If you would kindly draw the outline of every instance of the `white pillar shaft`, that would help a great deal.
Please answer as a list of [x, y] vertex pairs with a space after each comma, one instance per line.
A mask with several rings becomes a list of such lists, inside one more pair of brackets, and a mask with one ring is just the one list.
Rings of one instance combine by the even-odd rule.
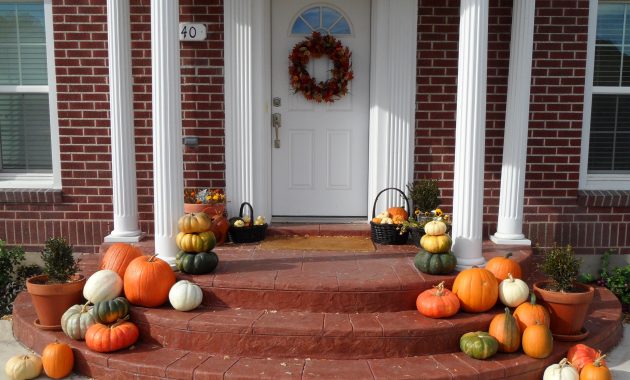
[[133, 115], [131, 57], [130, 32], [130, 13], [128, 0], [107, 0], [107, 12], [110, 102], [111, 139], [114, 229], [105, 239], [106, 243], [119, 241], [132, 242], [138, 242], [142, 236], [138, 223], [135, 149]]
[[532, 243], [522, 234], [524, 192], [526, 162], [527, 136], [529, 117], [530, 93], [535, 7], [535, 2], [530, 0], [515, 0], [513, 6], [512, 26], [507, 100], [500, 196], [497, 231], [491, 238], [496, 244], [506, 244], [529, 245]]
[[488, 27], [488, 0], [461, 0], [460, 14], [456, 132], [453, 207], [453, 251], [457, 257], [459, 266], [464, 267], [483, 264], [482, 241], [485, 136]]
[[[413, 180], [413, 157], [415, 125], [415, 107], [417, 52], [417, 14], [418, 4], [417, 0], [376, 0], [373, 1], [372, 48], [371, 89], [369, 149], [370, 170], [368, 184], [368, 220], [372, 217], [371, 212], [375, 198], [380, 191], [388, 187], [395, 187], [407, 193], [406, 185]], [[400, 204], [400, 194], [391, 191], [381, 195], [376, 210], [382, 210], [394, 204]]]
[[162, 259], [173, 265], [177, 250], [175, 239], [177, 232], [177, 221], [183, 212], [183, 163], [180, 72], [180, 57], [178, 31], [179, 15], [179, 0], [151, 0], [152, 93], [153, 149], [155, 240], [155, 252]]

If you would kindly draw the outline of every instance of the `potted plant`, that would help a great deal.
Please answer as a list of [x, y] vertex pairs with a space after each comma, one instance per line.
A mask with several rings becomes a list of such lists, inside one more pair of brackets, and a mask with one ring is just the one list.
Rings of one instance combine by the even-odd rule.
[[577, 282], [580, 265], [580, 260], [574, 256], [573, 248], [569, 245], [565, 247], [555, 245], [544, 253], [543, 263], [539, 264], [539, 269], [548, 276], [549, 280], [535, 282], [534, 289], [536, 296], [549, 310], [551, 322], [550, 327], [555, 337], [559, 340], [582, 340], [588, 333], [583, 327], [586, 316], [594, 295], [593, 287]]
[[226, 199], [223, 190], [219, 189], [197, 188], [186, 188], [184, 191], [184, 213], [195, 213], [204, 212], [210, 216], [219, 215], [224, 215], [225, 211], [225, 205]]
[[45, 246], [41, 253], [41, 258], [44, 264], [43, 274], [29, 278], [26, 283], [27, 289], [31, 296], [38, 318], [34, 324], [42, 329], [61, 330], [60, 322], [63, 314], [71, 305], [82, 303], [82, 291], [86, 281], [85, 276], [76, 274], [78, 270], [77, 260], [73, 257], [73, 248], [62, 238], [51, 238], [46, 241]]
[[440, 190], [435, 179], [428, 180], [423, 178], [422, 180], [413, 182], [412, 184], [408, 184], [407, 188], [415, 210], [418, 210], [418, 217], [420, 218], [426, 215], [430, 215], [431, 211], [437, 208], [440, 204]]

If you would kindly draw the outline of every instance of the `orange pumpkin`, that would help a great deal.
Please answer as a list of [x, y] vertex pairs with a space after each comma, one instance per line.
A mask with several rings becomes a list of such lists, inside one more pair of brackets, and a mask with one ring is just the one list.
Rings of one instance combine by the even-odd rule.
[[603, 358], [607, 355], [602, 355], [604, 356], [599, 357], [592, 363], [586, 364], [580, 373], [580, 380], [612, 380], [612, 375], [610, 371], [603, 363]]
[[508, 278], [508, 274], [511, 273], [514, 278], [522, 279], [522, 270], [519, 263], [511, 259], [512, 254], [511, 252], [502, 257], [495, 257], [488, 261], [485, 267], [485, 269], [493, 273], [499, 282], [500, 282]]
[[522, 332], [528, 327], [534, 325], [537, 321], [549, 327], [550, 325], [550, 316], [546, 307], [536, 303], [536, 297], [533, 291], [530, 295], [530, 302], [523, 303], [516, 308], [514, 312], [514, 316], [517, 321], [519, 327]]
[[216, 214], [211, 217], [211, 223], [210, 230], [214, 233], [216, 240], [217, 245], [223, 244], [227, 238], [228, 232], [230, 225], [227, 219], [220, 214]]
[[457, 313], [460, 307], [460, 302], [456, 295], [444, 287], [444, 280], [432, 289], [425, 290], [417, 296], [416, 304], [418, 311], [425, 316], [432, 318], [442, 318], [449, 317]]
[[522, 337], [522, 347], [525, 354], [531, 357], [541, 359], [548, 357], [553, 352], [553, 338], [550, 330], [545, 324], [536, 324], [526, 328]]
[[387, 209], [387, 211], [391, 216], [392, 220], [393, 219], [398, 216], [403, 220], [407, 220], [408, 216], [408, 212], [402, 207], [391, 207]]
[[127, 321], [120, 320], [109, 326], [98, 323], [91, 326], [86, 332], [85, 341], [88, 348], [97, 352], [113, 352], [130, 346], [136, 342], [139, 336], [139, 331], [136, 325]]
[[134, 259], [143, 255], [139, 249], [127, 243], [113, 243], [107, 250], [104, 256], [102, 257], [99, 269], [108, 269], [118, 273], [121, 279], [123, 278], [128, 265]]
[[473, 267], [465, 270], [459, 273], [456, 278], [453, 285], [453, 291], [459, 299], [461, 304], [461, 308], [465, 311], [475, 313], [487, 311], [494, 306], [498, 298], [498, 283], [494, 275], [485, 269]]
[[518, 324], [507, 306], [505, 312], [497, 315], [493, 318], [490, 324], [488, 333], [498, 340], [499, 346], [498, 350], [501, 352], [505, 352], [509, 353], [517, 351], [519, 349], [521, 340], [521, 333], [518, 327]]
[[55, 342], [47, 345], [42, 352], [42, 356], [41, 357], [43, 368], [47, 376], [54, 379], [59, 379], [68, 376], [72, 371], [74, 364], [74, 357], [73, 352], [69, 345], [63, 343]]
[[[600, 353], [593, 348], [583, 344], [576, 344], [569, 348], [567, 355], [567, 358], [572, 365], [580, 372], [586, 364], [590, 364], [600, 357]], [[601, 359], [600, 361], [602, 365], [606, 365], [605, 360]]]
[[133, 304], [148, 307], [156, 307], [161, 305], [167, 301], [170, 289], [176, 281], [175, 274], [168, 264], [155, 256], [145, 256], [139, 257], [133, 260], [129, 265], [125, 274], [124, 281], [124, 287], [126, 296], [129, 302]]

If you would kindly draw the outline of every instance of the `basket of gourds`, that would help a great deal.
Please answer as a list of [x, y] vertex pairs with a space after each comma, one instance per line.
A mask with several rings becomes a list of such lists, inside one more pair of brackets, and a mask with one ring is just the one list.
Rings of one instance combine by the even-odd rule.
[[[371, 237], [374, 243], [393, 245], [407, 244], [409, 230], [404, 230], [401, 234], [401, 227], [404, 221], [408, 218], [410, 207], [409, 200], [405, 194], [400, 189], [394, 188], [385, 188], [378, 193], [374, 201], [372, 213], [372, 218], [370, 222], [371, 230]], [[376, 208], [379, 197], [385, 192], [391, 190], [399, 193], [405, 201], [407, 207], [389, 207], [386, 211], [376, 214]]]
[[[240, 208], [238, 217], [234, 217], [230, 219], [229, 236], [232, 242], [237, 243], [249, 243], [261, 241], [265, 239], [268, 225], [265, 221], [264, 217], [258, 216], [255, 220], [251, 220], [254, 214], [252, 205], [247, 202], [243, 202]], [[244, 217], [244, 210], [248, 206], [250, 218]]]

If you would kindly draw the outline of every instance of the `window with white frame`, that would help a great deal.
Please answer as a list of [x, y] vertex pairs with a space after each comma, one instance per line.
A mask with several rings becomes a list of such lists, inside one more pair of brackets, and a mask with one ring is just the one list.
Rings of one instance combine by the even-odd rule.
[[0, 187], [57, 187], [54, 172], [58, 170], [58, 144], [51, 143], [57, 134], [52, 48], [51, 1], [10, 1], [0, 0]]

